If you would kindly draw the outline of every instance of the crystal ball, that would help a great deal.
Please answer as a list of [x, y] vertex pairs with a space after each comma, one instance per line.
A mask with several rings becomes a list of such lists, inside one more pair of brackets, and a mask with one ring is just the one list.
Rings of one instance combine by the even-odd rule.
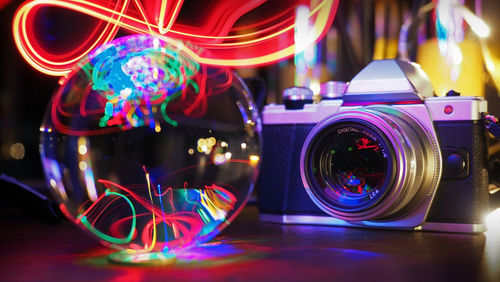
[[261, 149], [261, 123], [249, 90], [237, 74], [228, 68], [205, 65], [196, 61], [197, 48], [178, 41], [166, 42], [147, 35], [133, 35], [120, 38], [98, 48], [77, 63], [71, 73], [63, 80], [53, 96], [41, 126], [41, 156], [47, 182], [63, 213], [70, 220], [106, 245], [117, 249], [150, 252], [177, 250], [208, 241], [226, 227], [242, 209], [251, 194], [258, 173]]

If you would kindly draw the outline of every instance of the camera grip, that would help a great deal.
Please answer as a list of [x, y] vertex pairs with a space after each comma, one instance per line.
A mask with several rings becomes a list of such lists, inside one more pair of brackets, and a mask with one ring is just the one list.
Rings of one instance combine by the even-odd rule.
[[436, 122], [435, 126], [441, 148], [455, 148], [467, 151], [469, 158], [468, 168], [469, 172], [465, 177], [457, 179], [442, 179], [437, 189], [431, 208], [427, 217], [427, 221], [432, 222], [467, 223], [484, 223], [484, 217], [488, 211], [488, 182], [487, 139], [483, 126], [480, 121], [457, 121], [451, 122]]

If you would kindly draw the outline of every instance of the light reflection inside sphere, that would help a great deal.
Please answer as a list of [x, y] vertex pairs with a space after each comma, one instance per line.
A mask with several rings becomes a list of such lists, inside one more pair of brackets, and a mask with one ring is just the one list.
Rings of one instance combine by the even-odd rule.
[[210, 240], [232, 221], [246, 203], [255, 182], [260, 160], [260, 121], [247, 88], [238, 76], [229, 69], [198, 64], [182, 50], [182, 43], [175, 46], [146, 35], [135, 35], [118, 39], [97, 49], [77, 65], [54, 95], [41, 127], [41, 155], [47, 181], [63, 212], [68, 218], [100, 240], [103, 244], [119, 249], [152, 252], [174, 250]]

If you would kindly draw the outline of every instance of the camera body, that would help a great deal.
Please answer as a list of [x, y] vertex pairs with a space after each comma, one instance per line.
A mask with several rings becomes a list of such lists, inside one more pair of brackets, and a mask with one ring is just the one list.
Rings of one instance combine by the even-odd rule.
[[487, 137], [483, 125], [482, 116], [487, 110], [486, 101], [480, 97], [463, 97], [452, 94], [444, 97], [435, 97], [430, 82], [418, 65], [398, 60], [372, 61], [349, 83], [346, 93], [339, 99], [323, 100], [317, 104], [309, 103], [293, 109], [284, 105], [267, 105], [262, 112], [264, 145], [261, 172], [258, 182], [259, 217], [262, 221], [295, 224], [313, 224], [453, 232], [485, 232], [484, 218], [488, 209]]

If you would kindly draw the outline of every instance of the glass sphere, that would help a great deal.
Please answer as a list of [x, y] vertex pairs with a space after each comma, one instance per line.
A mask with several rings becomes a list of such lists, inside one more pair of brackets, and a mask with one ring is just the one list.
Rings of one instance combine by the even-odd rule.
[[54, 94], [41, 127], [41, 156], [47, 181], [64, 214], [73, 222], [93, 235], [106, 245], [119, 249], [153, 252], [174, 250], [210, 240], [232, 221], [245, 204], [253, 188], [258, 172], [260, 152], [260, 120], [247, 88], [240, 78], [227, 68], [202, 65], [196, 62], [192, 46], [188, 49], [181, 42], [169, 43], [147, 35], [134, 35], [115, 40], [98, 48], [80, 61]]

